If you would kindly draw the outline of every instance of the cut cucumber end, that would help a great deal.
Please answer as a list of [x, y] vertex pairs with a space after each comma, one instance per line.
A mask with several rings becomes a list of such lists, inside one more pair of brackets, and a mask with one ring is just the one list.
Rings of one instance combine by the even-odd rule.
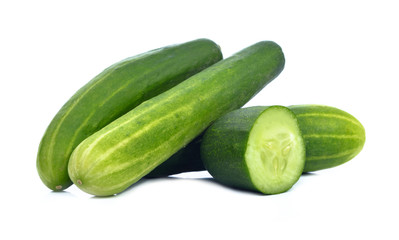
[[287, 108], [280, 106], [273, 106], [266, 109], [257, 119], [250, 132], [245, 155], [245, 159], [251, 180], [257, 190], [265, 194], [275, 194], [287, 191], [297, 182], [302, 173], [305, 162], [305, 146], [295, 115]]

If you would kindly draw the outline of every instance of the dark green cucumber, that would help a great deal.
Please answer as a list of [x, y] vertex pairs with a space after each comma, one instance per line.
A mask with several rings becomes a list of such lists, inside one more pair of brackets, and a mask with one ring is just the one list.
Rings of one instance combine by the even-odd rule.
[[196, 73], [222, 59], [221, 51], [215, 43], [206, 39], [200, 39], [190, 42], [161, 48], [123, 60], [107, 68], [75, 93], [59, 111], [49, 125], [40, 143], [37, 158], [37, 168], [40, 178], [46, 186], [55, 191], [63, 190], [72, 184], [67, 171], [68, 162], [71, 154], [75, 147], [86, 138], [106, 125], [145, 101], [169, 89]]
[[365, 141], [365, 130], [361, 123], [354, 117], [348, 113], [339, 109], [333, 107], [318, 105], [298, 105], [288, 107], [296, 114], [306, 145], [306, 164], [303, 172], [315, 171], [334, 167], [340, 165], [354, 158], [363, 148]]
[[76, 147], [70, 158], [68, 169], [69, 174], [73, 182], [82, 190], [93, 195], [104, 196], [116, 194], [124, 190], [147, 174], [191, 141], [208, 127], [215, 120], [228, 112], [241, 107], [281, 72], [284, 66], [284, 56], [280, 47], [274, 42], [264, 41], [251, 46], [217, 63], [184, 81], [173, 88], [155, 97], [148, 100], [86, 139]]
[[266, 194], [273, 194], [285, 192], [291, 188], [297, 181], [301, 175], [305, 164], [305, 147], [295, 114], [285, 107], [279, 106], [262, 107], [252, 107], [239, 109], [231, 112], [220, 118], [205, 131], [201, 146], [201, 156], [204, 166], [208, 171], [218, 182], [232, 187], [256, 191]]
[[[294, 105], [289, 107], [297, 116], [301, 131], [306, 144], [306, 162], [304, 172], [316, 171], [333, 167], [340, 165], [354, 158], [362, 149], [365, 142], [365, 131], [363, 126], [355, 117], [344, 111], [333, 107], [318, 105]], [[200, 153], [199, 145], [195, 143], [189, 143], [185, 148], [181, 149], [177, 155], [173, 156], [173, 159], [165, 161], [149, 175], [153, 177], [170, 175], [185, 172], [206, 170], [202, 163], [200, 156], [194, 154]], [[196, 139], [197, 142], [202, 140]]]
[[200, 155], [200, 147], [202, 139], [202, 134], [197, 137], [191, 142], [186, 146], [181, 149], [160, 165], [144, 177], [150, 178], [165, 177], [171, 175], [186, 172], [196, 171], [200, 171], [205, 170]]

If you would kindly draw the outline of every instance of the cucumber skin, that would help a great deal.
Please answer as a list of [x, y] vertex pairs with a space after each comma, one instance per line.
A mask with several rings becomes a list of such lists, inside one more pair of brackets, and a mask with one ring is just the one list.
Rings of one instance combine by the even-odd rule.
[[217, 181], [225, 185], [236, 188], [249, 190], [258, 191], [252, 182], [249, 173], [245, 160], [245, 153], [247, 148], [247, 144], [250, 132], [255, 122], [258, 118], [268, 107], [259, 106], [257, 107], [252, 107], [239, 109], [231, 112], [223, 116], [213, 123], [205, 132], [200, 149], [201, 158], [205, 168]]
[[167, 177], [167, 176], [185, 172], [198, 171], [206, 170], [205, 169], [200, 156], [200, 147], [202, 140], [203, 134], [201, 134], [192, 141], [187, 145], [174, 154], [164, 162], [149, 173], [144, 177], [148, 178], [152, 178]]
[[241, 107], [277, 76], [283, 70], [285, 61], [281, 48], [274, 42], [264, 41], [253, 45], [224, 60], [219, 62], [195, 75], [173, 88], [143, 103], [139, 106], [84, 140], [74, 151], [70, 159], [68, 169], [71, 179], [79, 188], [88, 193], [99, 196], [106, 196], [120, 193], [159, 165], [205, 130], [212, 122], [226, 113]]
[[[354, 158], [362, 149], [365, 143], [365, 129], [357, 119], [345, 111], [333, 107], [321, 105], [308, 104], [306, 105], [295, 105], [287, 107], [297, 115], [298, 122], [306, 145], [306, 160], [304, 172], [316, 171], [330, 168], [338, 166]], [[202, 171], [206, 170], [205, 166], [201, 166], [202, 162], [201, 157], [190, 155], [190, 161], [191, 165], [183, 159], [174, 159], [171, 164], [168, 159], [153, 171], [156, 173], [158, 168], [162, 169], [162, 176], [166, 176], [183, 172], [198, 171]], [[310, 136], [310, 134], [314, 135], [333, 134], [338, 134], [345, 135], [350, 134], [355, 137], [352, 139], [326, 138], [322, 141]], [[315, 117], [306, 117], [305, 113], [312, 114], [332, 114], [347, 118], [353, 122], [342, 121], [338, 118], [332, 118], [319, 119], [319, 124]], [[191, 143], [179, 151], [188, 151], [193, 154], [198, 154], [200, 150], [198, 145]], [[342, 150], [348, 146], [354, 147], [353, 151], [348, 152], [348, 154], [344, 156], [333, 158], [328, 157], [342, 153]], [[188, 153], [181, 153], [177, 156], [174, 156], [174, 158], [187, 155]], [[176, 163], [185, 164], [183, 168]], [[200, 161], [200, 162], [193, 162], [193, 160]], [[157, 177], [154, 173], [153, 177]]]
[[308, 172], [331, 168], [342, 164], [354, 158], [363, 148], [365, 141], [365, 130], [361, 123], [354, 117], [345, 111], [332, 107], [320, 105], [296, 105], [288, 107], [297, 115], [298, 122], [304, 138], [306, 146], [306, 162], [304, 172]]
[[171, 88], [187, 78], [222, 59], [220, 48], [213, 42], [207, 39], [200, 39], [189, 42], [165, 47], [153, 50], [146, 53], [131, 57], [114, 64], [103, 71], [75, 93], [65, 104], [55, 116], [46, 130], [39, 146], [37, 158], [37, 168], [40, 178], [47, 187], [55, 191], [64, 190], [72, 184], [67, 169], [69, 158], [72, 151], [79, 143], [92, 134], [146, 100], [159, 94]]

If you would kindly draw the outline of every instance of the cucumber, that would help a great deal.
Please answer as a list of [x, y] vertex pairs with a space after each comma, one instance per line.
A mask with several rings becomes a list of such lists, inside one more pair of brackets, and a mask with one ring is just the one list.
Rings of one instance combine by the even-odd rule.
[[332, 107], [320, 105], [296, 105], [288, 107], [296, 114], [306, 145], [306, 162], [304, 172], [310, 172], [334, 167], [342, 164], [354, 158], [363, 148], [365, 141], [365, 130], [361, 123], [354, 117], [345, 111]]
[[57, 113], [46, 130], [39, 147], [37, 158], [37, 168], [40, 178], [47, 187], [55, 191], [64, 190], [72, 184], [68, 174], [67, 166], [71, 153], [78, 144], [86, 138], [106, 125], [137, 106], [144, 101], [153, 97], [169, 89], [196, 73], [222, 59], [221, 51], [215, 43], [207, 39], [200, 39], [189, 42], [157, 49], [121, 61], [107, 68], [75, 93]]
[[140, 179], [191, 141], [202, 132], [215, 120], [230, 111], [240, 108], [283, 70], [284, 64], [284, 56], [281, 49], [275, 42], [264, 41], [253, 45], [217, 63], [184, 81], [173, 88], [145, 102], [87, 138], [74, 149], [69, 162], [68, 171], [72, 180], [79, 188], [88, 193], [99, 196], [106, 196], [116, 194], [121, 192]]
[[[294, 105], [289, 107], [297, 116], [299, 124], [306, 146], [306, 162], [304, 172], [316, 171], [334, 167], [342, 164], [354, 158], [362, 149], [365, 143], [365, 130], [361, 123], [354, 117], [348, 113], [342, 110], [333, 107], [320, 105], [309, 104], [307, 105]], [[202, 140], [197, 138], [196, 142], [190, 143], [177, 154], [163, 163], [148, 175], [152, 177], [160, 177], [185, 172], [206, 170], [199, 155], [200, 149], [200, 145], [196, 143]]]
[[202, 140], [202, 133], [186, 146], [181, 149], [173, 155], [160, 165], [158, 166], [148, 174], [144, 177], [151, 178], [166, 177], [170, 175], [186, 172], [196, 171], [200, 171], [205, 170], [200, 155], [200, 147]]
[[202, 142], [200, 151], [202, 160], [205, 167], [215, 180], [223, 184], [236, 188], [261, 192], [264, 194], [275, 194], [284, 192], [290, 189], [298, 180], [302, 173], [305, 162], [305, 145], [294, 113], [287, 108], [282, 106], [275, 106], [267, 107], [259, 106], [240, 109], [231, 112], [220, 118], [206, 130]]

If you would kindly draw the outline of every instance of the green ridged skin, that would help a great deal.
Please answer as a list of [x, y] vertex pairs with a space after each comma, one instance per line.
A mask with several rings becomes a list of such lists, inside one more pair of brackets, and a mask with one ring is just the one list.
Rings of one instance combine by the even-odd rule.
[[306, 145], [306, 164], [303, 172], [310, 172], [334, 167], [342, 164], [354, 158], [363, 148], [365, 141], [365, 130], [361, 123], [356, 118], [344, 111], [333, 107], [318, 105], [296, 105], [288, 107], [296, 114]]
[[155, 97], [148, 100], [84, 140], [73, 152], [69, 162], [68, 171], [72, 180], [79, 188], [88, 193], [99, 196], [106, 196], [116, 194], [121, 192], [140, 179], [191, 141], [202, 132], [215, 120], [228, 112], [241, 107], [281, 72], [284, 66], [284, 56], [280, 47], [274, 42], [264, 41], [253, 45], [217, 63], [184, 81], [173, 88]]
[[200, 155], [200, 147], [202, 140], [202, 134], [197, 137], [186, 146], [181, 149], [169, 158], [164, 162], [149, 173], [144, 177], [150, 178], [167, 177], [167, 176], [185, 172], [196, 171], [200, 171], [205, 170]]
[[[342, 164], [354, 158], [362, 149], [365, 143], [365, 130], [361, 123], [354, 117], [348, 113], [339, 109], [333, 107], [320, 105], [309, 104], [307, 105], [294, 105], [289, 107], [297, 116], [298, 122], [306, 144], [306, 162], [304, 172], [316, 171], [334, 167]], [[185, 172], [206, 170], [199, 155], [195, 155], [200, 152], [200, 145], [193, 142], [189, 144], [177, 154], [163, 163], [150, 174], [153, 177], [160, 177]], [[202, 140], [196, 139], [197, 142]]]
[[265, 109], [264, 107], [251, 107], [233, 111], [221, 117], [207, 129], [200, 150], [202, 159], [205, 169], [219, 182], [232, 187], [257, 191], [257, 190], [253, 183], [249, 174], [248, 168], [245, 162], [245, 153], [250, 132], [255, 122], [259, 116]]
[[171, 88], [189, 77], [222, 59], [220, 48], [213, 42], [207, 39], [199, 39], [190, 42], [165, 47], [153, 50], [146, 53], [131, 57], [114, 64], [103, 71], [75, 93], [59, 111], [53, 119], [45, 132], [40, 144], [37, 157], [37, 168], [40, 178], [47, 187], [55, 191], [63, 190], [73, 184], [68, 175], [68, 162], [71, 154], [75, 147], [86, 138], [145, 101]]
[[290, 189], [298, 180], [301, 175], [305, 162], [305, 147], [295, 115], [288, 108], [281, 106], [272, 106], [270, 107], [258, 106], [239, 109], [231, 112], [223, 116], [213, 123], [205, 132], [200, 149], [201, 158], [205, 167], [215, 180], [225, 185], [236, 188], [260, 192], [266, 194], [275, 194], [284, 192]]

